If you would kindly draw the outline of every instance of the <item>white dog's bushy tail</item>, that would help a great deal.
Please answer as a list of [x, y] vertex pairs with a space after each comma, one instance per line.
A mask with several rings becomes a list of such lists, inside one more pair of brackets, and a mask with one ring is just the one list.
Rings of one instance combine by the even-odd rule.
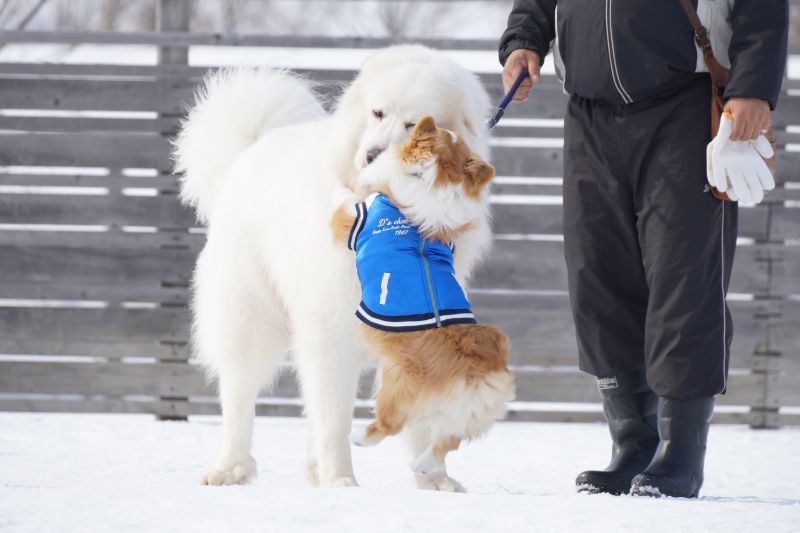
[[206, 223], [211, 215], [218, 188], [225, 174], [236, 157], [259, 138], [267, 130], [319, 118], [326, 113], [305, 81], [284, 71], [264, 68], [235, 68], [216, 71], [207, 76], [197, 93], [195, 104], [184, 121], [174, 146], [175, 171], [181, 174], [180, 198], [186, 204], [196, 208], [198, 219]]

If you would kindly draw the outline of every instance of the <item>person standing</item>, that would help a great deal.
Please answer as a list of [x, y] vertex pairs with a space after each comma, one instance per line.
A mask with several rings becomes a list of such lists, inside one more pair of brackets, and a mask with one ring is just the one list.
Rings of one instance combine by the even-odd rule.
[[[706, 150], [711, 138], [711, 81], [680, 0], [515, 0], [499, 49], [506, 91], [524, 68], [530, 73], [513, 100], [524, 101], [540, 78], [540, 68], [553, 45], [556, 67], [570, 97], [565, 119], [563, 203], [565, 255], [570, 299], [577, 335], [580, 369], [596, 377], [613, 443], [612, 461], [605, 470], [582, 472], [575, 481], [579, 492], [697, 497], [702, 484], [707, 435], [716, 395], [726, 391], [732, 323], [725, 301], [737, 236], [737, 203], [717, 199], [706, 184]], [[725, 88], [726, 144], [754, 154], [755, 140], [766, 131], [779, 96], [787, 56], [788, 0], [691, 0], [709, 32], [717, 60], [731, 71]], [[756, 175], [733, 171], [729, 197], [760, 201], [763, 194]]]

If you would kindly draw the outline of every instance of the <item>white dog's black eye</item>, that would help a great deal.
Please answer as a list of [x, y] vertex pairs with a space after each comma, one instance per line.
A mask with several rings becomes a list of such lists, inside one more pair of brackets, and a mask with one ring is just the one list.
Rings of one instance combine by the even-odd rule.
[[406, 122], [404, 126], [406, 127], [404, 128], [408, 130], [416, 126], [416, 124], [411, 122]]
[[373, 110], [372, 112], [373, 116], [379, 120], [382, 120], [384, 117], [384, 112], [381, 110]]

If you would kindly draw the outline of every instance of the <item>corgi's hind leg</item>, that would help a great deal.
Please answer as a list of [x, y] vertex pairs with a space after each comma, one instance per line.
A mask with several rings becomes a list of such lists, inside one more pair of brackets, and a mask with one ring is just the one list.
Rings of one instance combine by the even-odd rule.
[[378, 444], [387, 436], [395, 435], [401, 432], [409, 417], [409, 413], [412, 406], [412, 397], [406, 379], [395, 373], [384, 369], [381, 386], [376, 399], [376, 420], [364, 428], [358, 428], [351, 433], [351, 443], [360, 446], [372, 446]]
[[429, 474], [442, 473], [446, 471], [445, 462], [446, 455], [450, 452], [458, 449], [462, 440], [459, 437], [451, 436], [439, 440], [431, 445], [416, 458], [412, 463], [412, 469], [419, 474]]

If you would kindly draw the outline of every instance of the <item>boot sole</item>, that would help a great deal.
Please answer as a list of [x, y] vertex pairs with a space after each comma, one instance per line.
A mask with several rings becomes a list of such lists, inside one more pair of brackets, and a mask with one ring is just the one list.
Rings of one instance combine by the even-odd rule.
[[630, 490], [630, 494], [634, 496], [659, 498], [663, 496], [666, 497], [696, 499], [699, 495], [699, 489], [690, 492], [672, 491], [659, 486], [651, 480], [644, 480], [639, 482], [634, 481]]
[[595, 485], [589, 484], [577, 484], [576, 487], [577, 492], [581, 494], [608, 494], [616, 496], [627, 494], [627, 490], [621, 490], [615, 489], [608, 487], [599, 487]]
[[604, 472], [592, 471], [585, 472], [578, 476], [576, 480], [576, 488], [578, 493], [597, 494], [609, 494], [617, 496], [627, 494], [630, 490], [632, 480], [621, 480], [612, 478]]

